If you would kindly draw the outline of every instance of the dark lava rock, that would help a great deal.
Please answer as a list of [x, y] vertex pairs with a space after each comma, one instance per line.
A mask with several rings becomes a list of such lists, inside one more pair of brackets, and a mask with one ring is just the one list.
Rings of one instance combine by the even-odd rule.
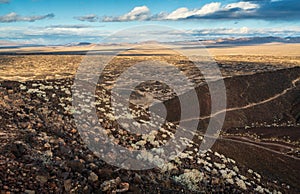
[[12, 153], [18, 158], [23, 156], [25, 153], [27, 149], [25, 144], [24, 143], [20, 141], [17, 141], [13, 143], [9, 146], [6, 147], [12, 152], [10, 153]]
[[72, 171], [78, 172], [82, 172], [84, 168], [84, 164], [79, 160], [72, 160], [67, 162], [68, 167], [70, 167]]

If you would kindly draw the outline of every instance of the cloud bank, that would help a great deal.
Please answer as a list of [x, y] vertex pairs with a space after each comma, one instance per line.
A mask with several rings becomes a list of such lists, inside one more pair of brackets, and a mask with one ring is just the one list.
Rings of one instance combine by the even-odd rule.
[[34, 26], [0, 26], [0, 40], [6, 40], [20, 42], [25, 42], [33, 44], [37, 43], [38, 44], [45, 44], [49, 45], [62, 44], [74, 42], [99, 42], [103, 36], [112, 33], [107, 31], [100, 26], [98, 27], [90, 26], [86, 26], [78, 24], [79, 25], [51, 25], [42, 27]]
[[225, 4], [220, 3], [222, 2], [214, 2], [206, 4], [199, 8], [191, 9], [184, 7], [179, 8], [175, 10], [170, 13], [163, 12], [155, 15], [150, 15], [150, 9], [146, 6], [141, 6], [133, 8], [132, 10], [125, 14], [120, 16], [107, 16], [103, 17], [102, 22], [122, 22], [133, 21], [168, 20], [173, 20], [204, 19], [255, 19], [270, 20], [277, 19], [275, 20], [300, 19], [300, 14], [298, 13], [300, 9], [300, 3], [295, 0], [287, 0], [283, 1], [279, 0], [248, 0], [246, 1], [241, 1], [233, 3]]
[[[54, 45], [57, 44], [66, 44], [72, 42], [101, 42], [113, 32], [102, 27], [84, 26], [79, 24], [77, 25], [56, 25], [41, 27], [30, 26], [29, 28], [25, 26], [0, 26], [0, 40], [6, 40], [33, 43]], [[153, 40], [168, 41], [201, 40], [215, 40], [221, 38], [228, 38], [235, 37], [233, 38], [248, 37], [263, 37], [267, 36], [286, 37], [295, 37], [300, 36], [300, 27], [295, 26], [287, 28], [286, 27], [278, 28], [251, 28], [247, 27], [231, 28], [202, 28], [190, 30], [152, 31], [149, 32], [149, 36], [157, 37]], [[119, 37], [123, 40], [127, 40], [128, 35], [131, 38], [136, 35], [133, 32], [128, 34], [121, 34]], [[136, 34], [137, 40], [140, 37]]]
[[21, 16], [14, 12], [12, 12], [8, 14], [3, 16], [0, 16], [0, 22], [3, 23], [20, 22], [33, 22], [39, 20], [47, 19], [55, 17], [54, 16], [54, 14], [52, 13], [45, 15], [28, 16]]

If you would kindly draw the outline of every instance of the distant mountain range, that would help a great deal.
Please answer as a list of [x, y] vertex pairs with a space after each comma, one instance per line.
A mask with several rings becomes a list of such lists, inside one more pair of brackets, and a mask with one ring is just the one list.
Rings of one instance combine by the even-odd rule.
[[267, 37], [255, 37], [237, 38], [231, 38], [219, 39], [215, 40], [215, 43], [218, 44], [229, 44], [242, 45], [257, 44], [276, 43], [300, 43], [300, 37], [283, 37], [285, 38], [279, 37], [269, 36]]
[[[192, 41], [181, 41], [175, 42], [173, 43], [190, 44], [196, 44], [200, 41], [203, 45], [216, 45], [214, 46], [221, 45], [248, 45], [257, 44], [278, 43], [300, 43], [300, 37], [282, 37], [268, 36], [266, 37], [254, 37], [232, 38], [221, 38], [210, 40], [205, 39]], [[12, 42], [8, 41], [0, 40], [0, 49], [8, 49], [26, 47], [34, 47], [55, 46], [63, 46], [67, 47], [82, 46], [88, 46], [93, 44], [95, 43], [85, 42], [77, 42], [61, 45], [53, 45], [31, 44], [25, 44]], [[105, 44], [107, 45], [111, 45], [112, 44]], [[112, 45], [117, 45], [118, 44], [114, 44]]]

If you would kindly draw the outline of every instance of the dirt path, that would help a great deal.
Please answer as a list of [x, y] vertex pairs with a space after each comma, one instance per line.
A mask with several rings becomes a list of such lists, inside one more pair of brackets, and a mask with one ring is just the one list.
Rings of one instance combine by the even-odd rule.
[[220, 136], [219, 139], [223, 139], [223, 140], [231, 142], [235, 142], [245, 144], [247, 145], [256, 147], [268, 151], [288, 157], [296, 160], [300, 160], [300, 158], [288, 155], [279, 151], [274, 150], [267, 147], [265, 146], [275, 146], [286, 149], [294, 149], [288, 146], [274, 143], [264, 142], [258, 142], [251, 140], [250, 139], [236, 136]]

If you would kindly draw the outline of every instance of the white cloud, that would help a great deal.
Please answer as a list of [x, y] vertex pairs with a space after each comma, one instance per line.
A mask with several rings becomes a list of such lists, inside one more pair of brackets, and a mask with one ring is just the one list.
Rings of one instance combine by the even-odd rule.
[[95, 22], [99, 20], [97, 19], [99, 19], [97, 15], [93, 14], [89, 14], [89, 15], [74, 17], [74, 18], [81, 21]]
[[249, 33], [249, 28], [247, 27], [242, 27], [241, 29], [240, 27], [240, 32], [241, 34], [245, 34]]
[[215, 37], [221, 37], [226, 36], [224, 37], [247, 36], [277, 36], [281, 37], [288, 36], [299, 36], [300, 32], [300, 27], [279, 28], [254, 28], [243, 27], [239, 28], [215, 28], [203, 29], [193, 30], [189, 32], [186, 32], [192, 34], [193, 36], [197, 36], [202, 37], [200, 36], [206, 37], [210, 36]]
[[204, 35], [213, 35], [211, 36], [220, 35], [230, 35], [245, 34], [249, 32], [249, 29], [247, 27], [244, 27], [240, 28], [217, 28], [203, 29], [192, 31], [193, 34]]
[[150, 11], [148, 7], [146, 6], [139, 6], [134, 8], [129, 12], [121, 16], [113, 17], [104, 17], [103, 20], [105, 22], [115, 22], [120, 21], [118, 22], [125, 21], [129, 21], [142, 20], [146, 20], [148, 19], [150, 15]]
[[213, 2], [215, 3], [210, 3], [205, 5], [200, 9], [194, 12], [194, 15], [204, 16], [205, 15], [212, 14], [216, 12], [221, 10], [221, 3], [217, 2]]
[[180, 19], [184, 19], [193, 16], [203, 16], [205, 15], [214, 13], [220, 10], [221, 8], [221, 3], [217, 2], [213, 2], [215, 3], [210, 3], [203, 6], [202, 8], [198, 9], [190, 10], [184, 7], [183, 8], [179, 8], [168, 15], [167, 15], [165, 19], [174, 20]]
[[250, 10], [259, 8], [260, 6], [257, 4], [252, 3], [248, 2], [238, 2], [236, 3], [232, 3], [225, 6], [224, 9], [227, 10], [237, 8], [244, 10]]
[[186, 18], [191, 15], [190, 10], [189, 12], [188, 8], [182, 7], [184, 8], [180, 8], [174, 11], [168, 15], [167, 15], [165, 19], [174, 20], [184, 18]]
[[20, 38], [28, 36], [62, 36], [62, 35], [69, 36], [90, 36], [101, 37], [110, 33], [112, 33], [105, 30], [104, 31], [102, 27], [96, 28], [88, 28], [90, 27], [85, 28], [69, 27], [70, 26], [64, 27], [63, 26], [59, 27], [53, 26], [39, 27], [29, 26], [31, 27], [10, 26], [2, 26], [4, 27], [0, 27], [0, 38]]
[[78, 28], [76, 29], [81, 28], [90, 28], [93, 26], [85, 25], [78, 24], [76, 25], [77, 24], [73, 25], [64, 25], [58, 24], [60, 25], [55, 25], [45, 26], [48, 28]]
[[0, 16], [0, 22], [2, 23], [19, 22], [21, 21], [26, 22], [33, 22], [37, 20], [40, 20], [49, 18], [53, 18], [54, 16], [54, 14], [53, 13], [45, 15], [28, 16], [21, 16], [14, 12], [12, 12], [8, 14], [3, 16]]

